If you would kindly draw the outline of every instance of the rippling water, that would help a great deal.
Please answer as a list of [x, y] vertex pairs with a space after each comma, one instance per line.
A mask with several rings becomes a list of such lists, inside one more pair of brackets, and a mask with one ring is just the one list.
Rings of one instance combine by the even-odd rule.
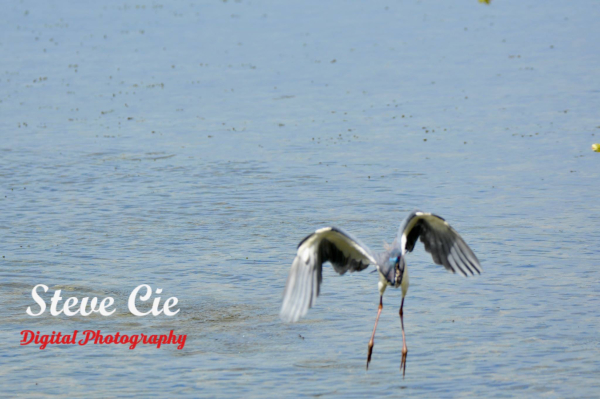
[[[160, 3], [139, 1], [93, 3], [24, 1], [3, 6], [0, 28], [0, 256], [1, 302], [0, 390], [4, 395], [101, 397], [120, 396], [262, 396], [595, 397], [600, 391], [600, 339], [599, 200], [600, 157], [589, 146], [600, 141], [599, 4], [593, 1], [563, 2], [494, 1], [490, 7], [473, 1], [389, 3], [228, 1]], [[367, 344], [378, 307], [377, 276], [366, 272], [339, 277], [326, 266], [320, 301], [299, 324], [286, 325], [277, 318], [282, 290], [298, 241], [319, 226], [334, 225], [350, 231], [375, 250], [392, 241], [400, 220], [415, 206], [444, 216], [463, 236], [483, 262], [483, 276], [466, 279], [446, 273], [419, 247], [408, 259], [412, 283], [404, 310], [409, 353], [406, 379], [399, 373], [401, 338], [398, 311], [400, 291], [387, 290], [370, 369], [365, 371]], [[133, 334], [174, 332], [189, 335], [185, 348], [139, 346], [134, 351], [120, 346], [18, 346], [23, 329], [70, 332], [89, 329]], [[113, 296], [118, 311], [110, 317], [27, 316], [33, 286], [42, 283], [68, 296]], [[181, 312], [173, 317], [135, 317], [126, 310], [129, 293], [140, 283], [163, 289], [163, 297], [177, 296]]]

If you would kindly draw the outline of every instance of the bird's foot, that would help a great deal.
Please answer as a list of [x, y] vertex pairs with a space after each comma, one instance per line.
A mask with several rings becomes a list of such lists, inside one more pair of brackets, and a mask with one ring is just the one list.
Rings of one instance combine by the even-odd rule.
[[405, 376], [406, 367], [407, 351], [408, 353], [407, 348], [405, 345], [402, 350], [402, 357], [400, 366], [400, 370], [401, 370], [403, 374], [403, 379]]
[[371, 357], [374, 344], [372, 340], [370, 340], [368, 344], [368, 355], [367, 359], [366, 368], [368, 371], [368, 367], [371, 360]]

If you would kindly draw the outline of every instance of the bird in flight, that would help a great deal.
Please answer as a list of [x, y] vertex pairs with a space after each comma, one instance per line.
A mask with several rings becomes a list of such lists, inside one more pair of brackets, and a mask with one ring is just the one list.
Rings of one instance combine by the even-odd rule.
[[323, 263], [330, 262], [336, 272], [341, 275], [347, 272], [362, 271], [372, 264], [376, 266], [379, 276], [378, 286], [380, 299], [377, 315], [371, 338], [368, 344], [367, 370], [371, 359], [377, 325], [383, 306], [382, 298], [387, 287], [402, 288], [402, 300], [399, 311], [403, 340], [402, 357], [400, 369], [405, 376], [407, 351], [403, 319], [403, 303], [409, 287], [408, 270], [406, 266], [405, 255], [413, 250], [418, 239], [423, 243], [426, 251], [432, 255], [434, 263], [442, 265], [449, 271], [466, 276], [480, 274], [482, 270], [477, 257], [457, 232], [442, 218], [433, 214], [414, 210], [404, 219], [392, 244], [386, 246], [385, 251], [375, 254], [365, 245], [351, 235], [335, 227], [322, 228], [307, 236], [300, 243], [285, 286], [280, 316], [284, 321], [297, 322], [314, 305], [320, 291]]

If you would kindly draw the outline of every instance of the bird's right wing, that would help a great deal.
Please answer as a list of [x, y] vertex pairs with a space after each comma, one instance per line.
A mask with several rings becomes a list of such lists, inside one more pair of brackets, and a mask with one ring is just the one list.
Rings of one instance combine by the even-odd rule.
[[434, 262], [445, 267], [445, 268], [453, 273], [457, 272], [465, 276], [480, 274], [482, 271], [479, 261], [473, 252], [458, 233], [442, 218], [436, 215], [415, 210], [409, 214], [407, 218], [402, 222], [398, 232], [403, 253], [412, 251], [418, 238], [424, 244], [425, 250], [431, 254]]
[[283, 296], [283, 301], [280, 313], [280, 317], [285, 321], [296, 322], [307, 313], [308, 309], [313, 306], [319, 293], [322, 276], [322, 264], [329, 261], [337, 273], [343, 274], [349, 271], [362, 271], [371, 264], [376, 264], [376, 260], [370, 250], [359, 241], [341, 230], [333, 227], [327, 227], [318, 230], [304, 239], [300, 243], [287, 280]]

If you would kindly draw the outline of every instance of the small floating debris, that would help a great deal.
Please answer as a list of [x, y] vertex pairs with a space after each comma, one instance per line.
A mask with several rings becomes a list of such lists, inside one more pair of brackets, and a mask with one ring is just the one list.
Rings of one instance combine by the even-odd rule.
[[592, 150], [596, 152], [600, 152], [600, 144], [596, 143], [594, 144], [592, 144]]

